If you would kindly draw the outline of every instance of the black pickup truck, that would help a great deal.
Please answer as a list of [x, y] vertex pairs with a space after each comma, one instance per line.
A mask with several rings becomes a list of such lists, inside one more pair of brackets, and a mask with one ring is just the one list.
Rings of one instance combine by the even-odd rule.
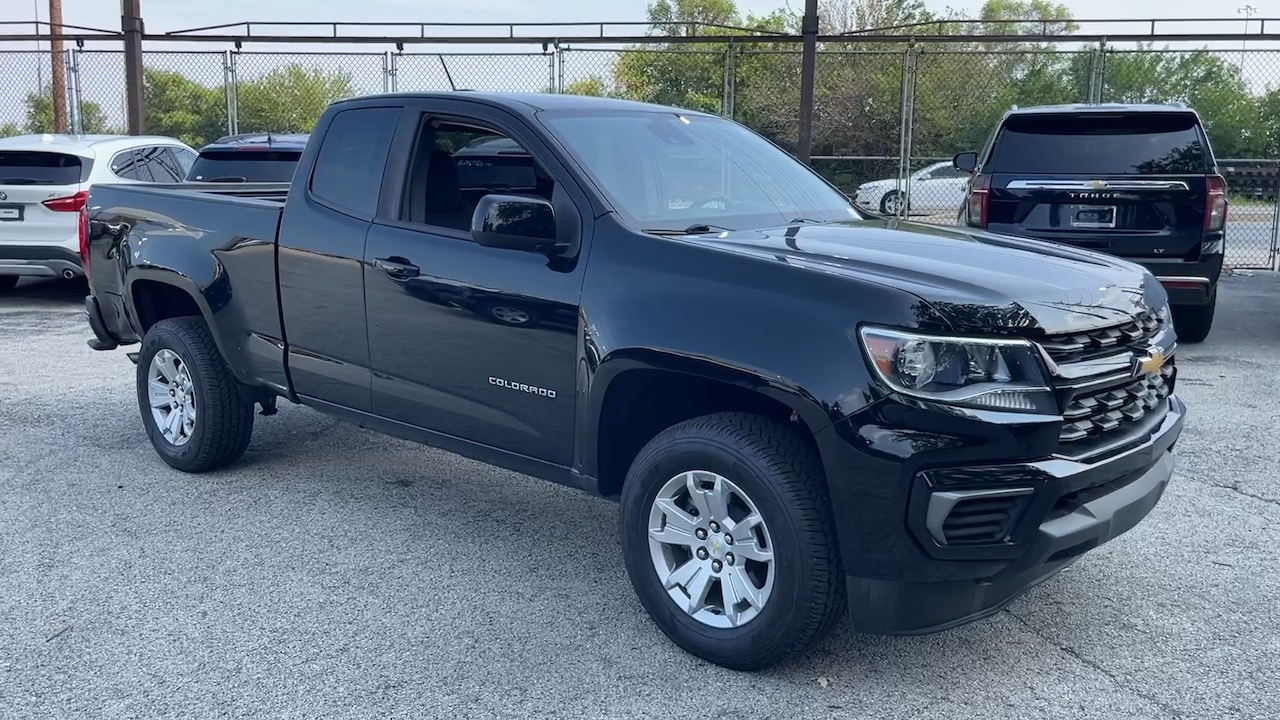
[[270, 416], [279, 397], [360, 425], [618, 500], [625, 568], [646, 611], [675, 644], [732, 669], [762, 669], [811, 644], [847, 610], [856, 630], [889, 634], [927, 633], [984, 617], [1145, 518], [1169, 482], [1186, 409], [1174, 394], [1176, 340], [1163, 287], [1142, 267], [1090, 251], [989, 233], [863, 217], [840, 192], [778, 147], [730, 120], [674, 108], [573, 96], [448, 93], [371, 96], [336, 103], [319, 119], [290, 185], [94, 186], [81, 229], [90, 288], [85, 309], [98, 351], [134, 343], [138, 407], [156, 452], [179, 471], [200, 472], [227, 466], [245, 453], [258, 409]]

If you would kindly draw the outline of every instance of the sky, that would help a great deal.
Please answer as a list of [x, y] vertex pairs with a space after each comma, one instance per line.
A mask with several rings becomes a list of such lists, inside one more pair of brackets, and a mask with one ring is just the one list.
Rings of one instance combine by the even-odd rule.
[[[465, 23], [480, 22], [644, 22], [648, 0], [479, 0], [271, 0], [140, 0], [149, 34], [203, 26], [248, 21], [332, 21]], [[1248, 2], [1280, 16], [1276, 0], [1230, 0], [1207, 11], [1204, 3], [1184, 0], [1063, 0], [1077, 19], [1215, 17], [1223, 20], [1198, 26], [1199, 31], [1238, 32], [1244, 28], [1244, 16], [1236, 11]], [[547, 60], [539, 57], [450, 59], [457, 85], [479, 89], [537, 89], [527, 86], [546, 76]], [[35, 43], [0, 43], [0, 124], [21, 118], [24, 97], [47, 78], [48, 68], [33, 55], [3, 52], [35, 49]], [[368, 57], [314, 59], [314, 64], [342, 67], [352, 74], [358, 93], [382, 92], [381, 53], [395, 49], [391, 45], [314, 46], [306, 47], [248, 43], [243, 50], [276, 52], [313, 50], [368, 53]], [[83, 96], [102, 106], [110, 116], [123, 116], [123, 65], [117, 53], [86, 56], [81, 69]], [[221, 46], [206, 43], [173, 45], [148, 42], [148, 50], [200, 50], [203, 56], [149, 56], [148, 65], [180, 70], [211, 86], [222, 83]], [[120, 26], [119, 0], [63, 0], [63, 23], [113, 31]], [[448, 89], [438, 58], [430, 56], [402, 59], [400, 77], [408, 80], [396, 89]], [[0, 22], [47, 19], [48, 0], [0, 0]], [[1280, 44], [1272, 43], [1277, 52], [1254, 56], [1258, 67], [1245, 69], [1262, 86], [1280, 79]], [[407, 52], [539, 52], [539, 47], [438, 45], [406, 47]], [[609, 66], [604, 54], [579, 53], [566, 67], [565, 78], [595, 73]], [[793, 8], [803, 7], [803, 0], [736, 0], [741, 13], [765, 14], [789, 2]], [[940, 13], [949, 7], [976, 16], [983, 0], [927, 0], [929, 6]], [[241, 63], [242, 77], [262, 73], [284, 60], [261, 55]], [[1147, 32], [1147, 23], [1086, 25], [1089, 33]], [[584, 34], [584, 28], [524, 28], [519, 34]], [[476, 35], [500, 30], [441, 28], [434, 33]], [[643, 34], [644, 28], [609, 27], [609, 34]], [[493, 86], [494, 78], [521, 78], [514, 87]], [[0, 25], [0, 33], [26, 32], [31, 26]], [[1187, 24], [1161, 25], [1168, 31], [1191, 31]], [[98, 48], [118, 50], [118, 42], [96, 44]], [[1260, 24], [1255, 20], [1250, 28], [1256, 33]]]

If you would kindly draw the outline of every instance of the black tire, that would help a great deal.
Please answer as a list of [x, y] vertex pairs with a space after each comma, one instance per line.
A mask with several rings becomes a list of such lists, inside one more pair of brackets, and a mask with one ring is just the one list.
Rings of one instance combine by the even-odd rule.
[[889, 202], [899, 197], [900, 193], [896, 190], [889, 190], [882, 198], [879, 205], [881, 214], [890, 215], [896, 215], [896, 212], [889, 210]]
[[1171, 307], [1172, 317], [1178, 341], [1194, 344], [1203, 342], [1211, 332], [1216, 309], [1216, 288], [1209, 304], [1201, 305], [1179, 305]]
[[[820, 462], [813, 448], [791, 427], [763, 417], [739, 413], [723, 413], [687, 420], [663, 431], [643, 448], [631, 466], [621, 494], [621, 530], [624, 558], [629, 578], [644, 608], [666, 636], [687, 652], [721, 666], [739, 671], [765, 669], [807, 649], [839, 620], [845, 609], [845, 586], [836, 544], [832, 514]], [[708, 470], [729, 479], [749, 495], [769, 528], [774, 558], [773, 592], [755, 617], [739, 627], [716, 628], [694, 619], [669, 596], [651, 560], [648, 533], [650, 511], [657, 493], [667, 481], [689, 470]]]
[[[246, 450], [252, 434], [254, 419], [254, 403], [245, 388], [237, 382], [222, 358], [204, 321], [193, 316], [161, 320], [150, 328], [142, 342], [137, 365], [137, 391], [140, 413], [149, 437], [157, 452], [168, 465], [185, 472], [198, 473], [219, 469], [239, 459]], [[152, 415], [148, 390], [148, 374], [153, 357], [164, 348], [174, 352], [187, 367], [193, 381], [197, 412], [194, 428], [188, 441], [179, 447], [165, 438]]]
[[12, 291], [16, 286], [21, 276], [13, 275], [0, 275], [0, 293]]

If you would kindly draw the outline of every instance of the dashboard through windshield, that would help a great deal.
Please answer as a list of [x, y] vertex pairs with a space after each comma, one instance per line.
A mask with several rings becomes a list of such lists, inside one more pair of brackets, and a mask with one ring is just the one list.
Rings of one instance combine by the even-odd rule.
[[828, 222], [861, 219], [847, 198], [801, 162], [759, 135], [734, 122], [706, 115], [621, 110], [584, 112], [546, 111], [538, 116], [603, 191], [627, 221], [641, 228], [678, 232], [699, 225], [736, 230], [772, 227], [803, 221]]

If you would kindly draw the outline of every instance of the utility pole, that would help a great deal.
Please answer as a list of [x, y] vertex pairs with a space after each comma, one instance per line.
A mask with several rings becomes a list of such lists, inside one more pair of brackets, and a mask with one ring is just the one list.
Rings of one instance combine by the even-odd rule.
[[[51, 83], [52, 87], [53, 131], [60, 134], [68, 132], [66, 99], [65, 55], [63, 42], [60, 37], [55, 37], [51, 42]], [[63, 33], [62, 20], [62, 0], [49, 0], [50, 32], [59, 36]]]
[[803, 40], [802, 48], [799, 122], [797, 140], [797, 156], [800, 161], [809, 164], [811, 155], [813, 118], [814, 114], [814, 92], [816, 64], [817, 40], [819, 25], [817, 0], [805, 0], [805, 8], [801, 28]]
[[140, 10], [140, 0], [121, 0], [125, 71], [128, 135], [142, 135], [145, 131], [144, 88], [142, 49], [142, 39], [144, 32], [144, 26]]

